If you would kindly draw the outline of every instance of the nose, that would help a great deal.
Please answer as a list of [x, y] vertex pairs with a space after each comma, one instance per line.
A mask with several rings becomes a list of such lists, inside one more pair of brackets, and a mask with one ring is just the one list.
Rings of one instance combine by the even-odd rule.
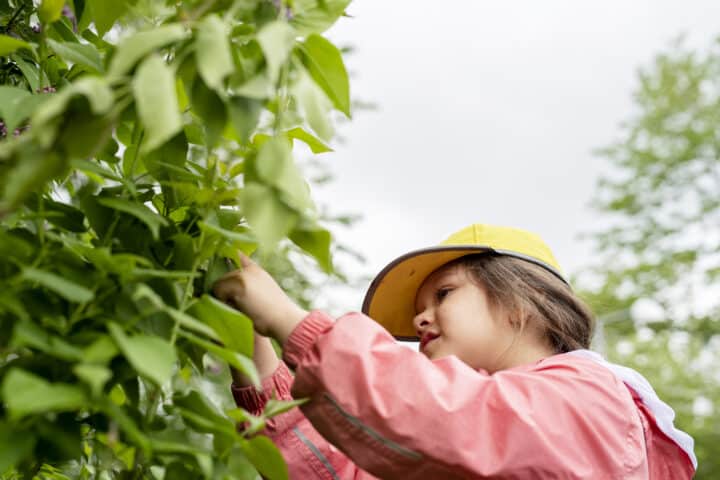
[[432, 317], [429, 311], [429, 309], [425, 309], [417, 314], [413, 319], [413, 325], [416, 331], [420, 335], [432, 322]]

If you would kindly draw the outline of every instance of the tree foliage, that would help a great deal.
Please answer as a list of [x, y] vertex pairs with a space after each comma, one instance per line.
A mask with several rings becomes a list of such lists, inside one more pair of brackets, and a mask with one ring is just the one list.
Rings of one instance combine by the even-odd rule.
[[[588, 298], [601, 318], [609, 356], [646, 374], [662, 398], [666, 399], [678, 413], [677, 423], [695, 438], [699, 465], [698, 478], [716, 478], [720, 472], [720, 377], [716, 374], [720, 355], [720, 255], [720, 111], [720, 52], [715, 45], [703, 54], [689, 50], [680, 40], [639, 74], [639, 85], [635, 93], [636, 114], [624, 124], [620, 139], [600, 152], [610, 163], [609, 171], [600, 181], [596, 194], [596, 207], [604, 214], [610, 225], [594, 234], [602, 262], [583, 277], [592, 279]], [[643, 314], [641, 306], [655, 306]]]
[[[206, 294], [239, 250], [249, 253], [259, 248], [302, 294], [307, 285], [303, 275], [293, 270], [288, 252], [304, 251], [326, 272], [332, 272], [331, 234], [321, 225], [308, 186], [294, 158], [294, 146], [302, 142], [314, 153], [328, 152], [333, 133], [331, 109], [350, 116], [349, 81], [340, 51], [321, 34], [342, 16], [349, 0], [73, 0], [0, 0], [0, 381], [0, 474], [10, 478], [255, 478], [286, 479], [287, 469], [271, 441], [257, 433], [266, 420], [227, 404], [228, 374], [221, 367], [226, 363], [258, 380], [252, 362], [252, 326], [249, 319]], [[275, 414], [287, 407], [275, 402], [267, 415]], [[237, 432], [235, 422], [244, 422], [249, 428]]]

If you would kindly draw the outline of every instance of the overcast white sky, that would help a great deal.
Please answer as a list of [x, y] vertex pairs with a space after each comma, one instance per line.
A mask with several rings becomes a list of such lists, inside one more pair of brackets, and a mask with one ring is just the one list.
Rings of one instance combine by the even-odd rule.
[[[347, 11], [354, 17], [341, 19], [328, 35], [338, 46], [352, 45], [356, 51], [347, 58], [353, 99], [377, 103], [377, 111], [357, 110], [352, 121], [340, 129], [345, 143], [333, 143], [336, 152], [324, 155], [336, 179], [327, 186], [315, 190], [315, 198], [336, 213], [359, 213], [365, 218], [348, 231], [337, 231], [338, 237], [368, 257], [365, 273], [373, 274], [398, 255], [413, 249], [435, 244], [454, 231], [473, 222], [515, 226], [537, 232], [548, 242], [566, 272], [575, 272], [590, 262], [591, 248], [577, 236], [593, 228], [599, 218], [587, 207], [596, 181], [605, 164], [591, 150], [608, 144], [619, 135], [619, 124], [633, 113], [632, 95], [638, 67], [648, 65], [655, 54], [665, 49], [671, 40], [684, 33], [689, 45], [705, 48], [720, 32], [720, 3], [716, 0], [609, 0], [589, 2], [566, 0], [482, 1], [356, 0]], [[342, 310], [360, 309], [363, 292], [355, 291], [330, 301], [343, 303]]]

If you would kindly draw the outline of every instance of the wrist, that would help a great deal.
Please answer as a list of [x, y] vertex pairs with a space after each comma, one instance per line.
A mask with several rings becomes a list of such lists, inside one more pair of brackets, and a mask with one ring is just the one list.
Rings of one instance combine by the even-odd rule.
[[271, 336], [277, 340], [283, 346], [294, 329], [308, 314], [308, 312], [293, 303], [292, 308], [287, 311], [278, 322], [276, 322], [271, 332]]

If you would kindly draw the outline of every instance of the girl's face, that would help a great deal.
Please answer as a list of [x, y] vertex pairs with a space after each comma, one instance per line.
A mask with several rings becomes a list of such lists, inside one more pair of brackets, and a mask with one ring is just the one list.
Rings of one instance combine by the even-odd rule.
[[420, 351], [432, 360], [454, 355], [474, 369], [483, 369], [491, 373], [514, 365], [507, 365], [507, 354], [518, 332], [514, 329], [507, 317], [498, 313], [490, 307], [484, 289], [471, 280], [469, 273], [460, 265], [452, 265], [439, 268], [425, 280], [416, 296], [414, 326], [421, 340]]

